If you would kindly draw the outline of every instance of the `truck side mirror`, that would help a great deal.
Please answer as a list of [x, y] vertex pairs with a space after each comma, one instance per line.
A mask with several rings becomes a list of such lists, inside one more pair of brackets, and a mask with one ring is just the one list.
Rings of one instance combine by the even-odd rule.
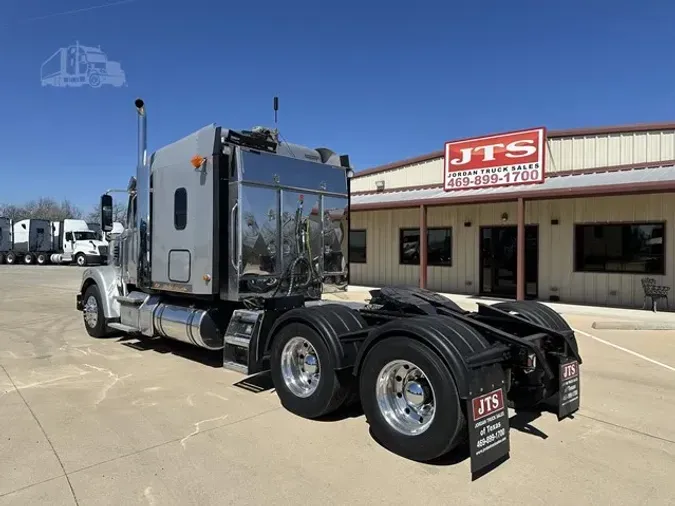
[[102, 231], [107, 232], [112, 231], [113, 225], [113, 200], [111, 195], [107, 194], [103, 194], [101, 197], [101, 227]]

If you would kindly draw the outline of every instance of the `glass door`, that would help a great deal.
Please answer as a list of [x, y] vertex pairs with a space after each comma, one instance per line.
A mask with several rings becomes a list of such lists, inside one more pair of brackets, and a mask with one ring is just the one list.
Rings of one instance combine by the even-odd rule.
[[[517, 226], [499, 226], [497, 227], [482, 227], [480, 231], [480, 293], [505, 298], [515, 298], [517, 294]], [[536, 225], [526, 226], [525, 274], [526, 280], [526, 297], [536, 298], [538, 291], [537, 283], [538, 271], [538, 229]]]

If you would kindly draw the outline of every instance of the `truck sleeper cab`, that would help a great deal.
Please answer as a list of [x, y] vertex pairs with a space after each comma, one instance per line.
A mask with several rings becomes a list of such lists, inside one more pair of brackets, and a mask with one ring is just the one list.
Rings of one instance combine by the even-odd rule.
[[53, 249], [51, 228], [49, 220], [35, 219], [24, 219], [12, 223], [12, 238], [11, 249], [5, 253], [4, 259], [7, 264], [23, 263], [28, 265], [38, 262], [42, 264], [47, 263], [50, 255]]
[[[581, 359], [573, 331], [559, 314], [539, 303], [518, 301], [479, 307], [478, 313], [465, 312], [449, 299], [427, 290], [385, 287], [372, 292], [369, 304], [327, 303], [322, 294], [347, 290], [350, 170], [348, 159], [324, 148], [313, 149], [279, 142], [275, 131], [260, 129], [240, 132], [210, 125], [147, 156], [145, 103], [136, 100], [139, 123], [138, 170], [129, 184], [127, 227], [117, 239], [110, 265], [86, 268], [76, 300], [87, 332], [94, 338], [120, 332], [140, 337], [163, 337], [186, 342], [222, 354], [224, 368], [250, 375], [269, 370], [282, 406], [298, 416], [318, 419], [360, 400], [374, 436], [390, 451], [410, 459], [427, 462], [443, 456], [468, 439], [473, 473], [510, 455], [508, 408], [531, 409], [556, 398], [560, 420], [579, 409], [579, 367]], [[101, 199], [101, 222], [104, 233], [112, 229], [112, 197], [105, 193]]]

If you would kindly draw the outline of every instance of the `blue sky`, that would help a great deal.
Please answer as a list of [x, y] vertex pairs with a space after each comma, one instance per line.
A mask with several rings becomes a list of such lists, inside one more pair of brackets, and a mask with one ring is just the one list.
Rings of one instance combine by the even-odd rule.
[[[122, 4], [59, 15], [64, 12], [116, 3], [112, 0], [3, 0], [0, 6], [0, 147], [0, 203], [19, 203], [42, 196], [68, 198], [87, 211], [106, 188], [125, 186], [135, 167], [136, 120], [132, 101], [139, 95], [147, 102], [150, 151], [210, 123], [238, 129], [273, 123], [272, 96], [280, 96], [280, 128], [287, 141], [348, 153], [357, 170], [440, 149], [445, 141], [461, 137], [543, 125], [550, 129], [675, 120], [675, 85], [673, 63], [675, 5], [671, 2], [599, 1], [439, 1], [405, 2], [374, 0], [327, 2], [292, 1], [132, 0]], [[59, 49], [75, 43], [100, 47], [126, 71], [127, 87], [75, 88], [41, 87], [41, 64]]]

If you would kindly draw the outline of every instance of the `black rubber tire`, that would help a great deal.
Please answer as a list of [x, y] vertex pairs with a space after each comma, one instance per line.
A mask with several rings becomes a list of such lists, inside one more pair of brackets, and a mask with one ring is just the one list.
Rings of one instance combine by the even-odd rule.
[[[424, 344], [414, 339], [401, 337], [390, 337], [378, 342], [369, 351], [362, 366], [359, 387], [362, 407], [374, 438], [387, 449], [405, 458], [421, 462], [432, 461], [452, 451], [466, 439], [466, 419], [457, 387], [449, 369], [437, 354]], [[381, 369], [389, 362], [398, 359], [410, 361], [424, 372], [431, 384], [435, 395], [435, 417], [430, 427], [421, 434], [414, 436], [405, 435], [399, 432], [388, 423], [381, 413], [376, 396], [375, 386]]]
[[[343, 405], [349, 396], [350, 390], [347, 386], [342, 385], [335, 371], [337, 365], [335, 359], [319, 334], [309, 326], [301, 323], [290, 323], [282, 328], [274, 337], [271, 348], [270, 367], [273, 384], [283, 407], [288, 411], [304, 418], [312, 419], [321, 417], [333, 412]], [[318, 387], [311, 396], [304, 398], [297, 397], [287, 387], [281, 373], [281, 356], [283, 348], [292, 337], [302, 337], [310, 343], [316, 352], [319, 361], [321, 374]]]
[[83, 306], [86, 305], [88, 298], [92, 296], [95, 298], [97, 306], [97, 312], [98, 316], [96, 326], [91, 327], [87, 324], [84, 311], [83, 312], [83, 321], [86, 331], [91, 337], [100, 338], [108, 336], [108, 331], [103, 310], [100, 292], [96, 284], [92, 284], [86, 289], [82, 298]]
[[34, 262], [34, 258], [32, 254], [31, 253], [27, 253], [23, 258], [23, 263], [26, 265], [32, 265]]
[[8, 252], [5, 258], [6, 263], [12, 265], [10, 264], [15, 264], [16, 260], [16, 255], [12, 252]]
[[[493, 307], [509, 312], [512, 312], [532, 322], [549, 328], [553, 330], [564, 331], [570, 331], [572, 329], [564, 318], [558, 313], [547, 306], [536, 301], [508, 301], [510, 302], [497, 303]], [[576, 352], [578, 352], [578, 344], [574, 336], [571, 340]]]
[[0, 253], [0, 265], [4, 263], [5, 259], [5, 255], [2, 253]]
[[[87, 260], [85, 255], [81, 253], [79, 253], [74, 257], [74, 261], [76, 265], [83, 267], [87, 265]], [[81, 258], [81, 262], [80, 264], [80, 260]]]
[[535, 301], [511, 301], [494, 304], [493, 307], [506, 311], [518, 313], [528, 320], [548, 327], [554, 330], [571, 330], [571, 328], [559, 313], [544, 305]]
[[[496, 304], [493, 306], [504, 311], [514, 313], [529, 321], [548, 328], [559, 331], [572, 331], [571, 327], [561, 315], [547, 306], [536, 301], [511, 301]], [[514, 409], [527, 411], [535, 409], [541, 402], [541, 400], [521, 400], [517, 402], [510, 399], [507, 402], [507, 406]], [[576, 338], [572, 335], [571, 343], [577, 354], [579, 350]]]
[[46, 254], [42, 253], [41, 253], [37, 255], [36, 260], [38, 265], [44, 265], [48, 263], [49, 258]]

